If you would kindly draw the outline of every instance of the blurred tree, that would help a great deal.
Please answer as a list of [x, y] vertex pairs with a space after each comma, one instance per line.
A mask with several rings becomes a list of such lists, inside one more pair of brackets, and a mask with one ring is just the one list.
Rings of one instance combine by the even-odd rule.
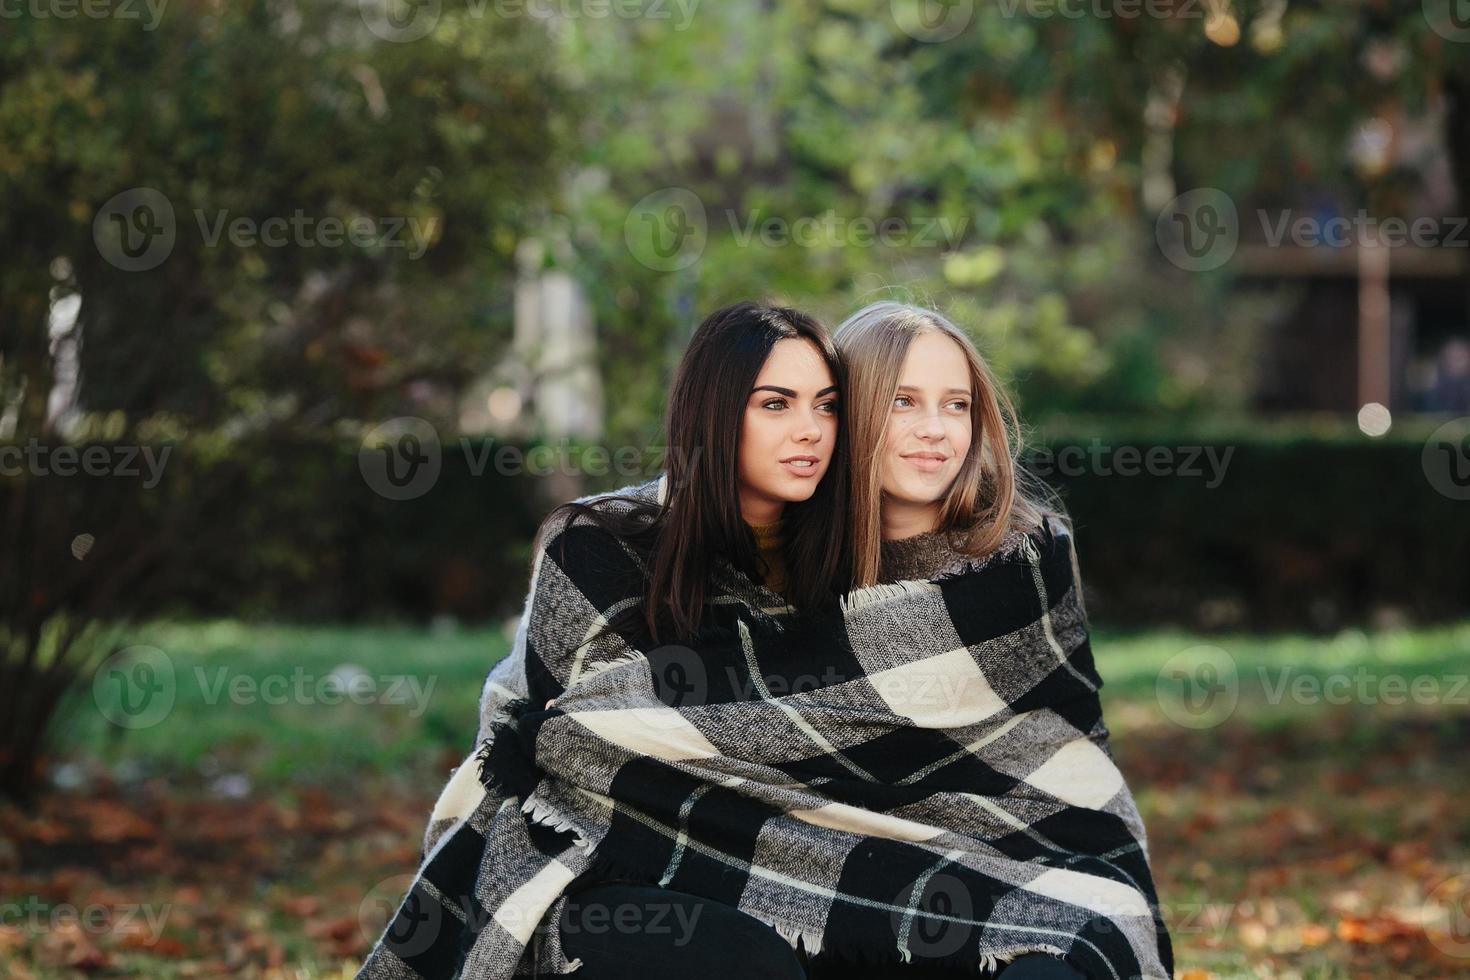
[[[699, 7], [690, 19], [562, 19], [555, 22], [564, 78], [589, 109], [578, 132], [579, 168], [565, 186], [563, 236], [575, 246], [570, 261], [595, 298], [603, 334], [616, 343], [606, 367], [620, 396], [609, 411], [617, 438], [649, 437], [670, 362], [700, 312], [749, 294], [776, 294], [837, 320], [868, 300], [892, 294], [952, 311], [1020, 390], [1029, 417], [1059, 410], [1178, 412], [1245, 409], [1252, 399], [1260, 338], [1280, 300], [1232, 289], [1231, 269], [1189, 274], [1167, 263], [1155, 242], [1155, 219], [1174, 195], [1197, 186], [1218, 187], [1242, 203], [1268, 199], [1299, 207], [1325, 184], [1355, 203], [1376, 189], [1411, 186], [1419, 177], [1409, 165], [1364, 181], [1348, 150], [1355, 133], [1378, 112], [1422, 113], [1443, 94], [1462, 202], [1467, 196], [1466, 43], [1451, 42], [1432, 22], [1434, 4], [1236, 2], [1216, 0], [1193, 4], [949, 4], [954, 30], [931, 19], [941, 7], [926, 0], [755, 0]], [[683, 233], [687, 254], [661, 262], [648, 238]], [[895, 219], [903, 231], [891, 245], [862, 230]], [[1403, 208], [1392, 192], [1374, 205]]]
[[[190, 451], [282, 428], [330, 431], [337, 422], [405, 412], [453, 422], [453, 392], [509, 333], [513, 250], [554, 178], [561, 102], [544, 31], [535, 21], [438, 10], [425, 37], [394, 33], [396, 22], [373, 22], [371, 5], [254, 0], [226, 5], [179, 0], [157, 18], [9, 16], [0, 43], [0, 235], [9, 244], [0, 277], [0, 438], [15, 442], [102, 437], [121, 443], [190, 437]], [[6, 478], [0, 601], [0, 791], [26, 788], [55, 697], [87, 658], [107, 651], [88, 643], [91, 609], [121, 588], [138, 592], [189, 572], [188, 550], [209, 543], [173, 534], [209, 503], [184, 494], [148, 528], [85, 511], [96, 539], [88, 553], [73, 556], [77, 499], [33, 468]]]

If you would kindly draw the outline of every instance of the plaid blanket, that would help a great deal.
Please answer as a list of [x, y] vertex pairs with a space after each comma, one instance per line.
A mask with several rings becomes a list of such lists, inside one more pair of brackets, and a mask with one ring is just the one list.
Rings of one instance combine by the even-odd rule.
[[[772, 926], [796, 948], [867, 963], [945, 963], [978, 973], [1030, 951], [1050, 952], [1093, 978], [1171, 977], [1174, 963], [1149, 869], [1144, 826], [1109, 748], [1068, 533], [1052, 522], [956, 575], [857, 590], [832, 609], [794, 615], [776, 595], [727, 568], [698, 638], [691, 646], [654, 646], [619, 618], [637, 605], [644, 567], [623, 544], [582, 517], [546, 531], [511, 654], [486, 678], [478, 746], [445, 786], [430, 821], [422, 862], [412, 886], [357, 975], [361, 978], [490, 978], [574, 972], [582, 963], [564, 956], [556, 924], [574, 881], [607, 873], [726, 902]], [[653, 499], [661, 482], [621, 491]]]

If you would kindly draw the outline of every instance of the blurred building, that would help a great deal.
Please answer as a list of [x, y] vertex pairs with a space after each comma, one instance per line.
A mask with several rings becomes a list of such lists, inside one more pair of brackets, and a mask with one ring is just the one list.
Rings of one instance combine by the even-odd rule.
[[519, 273], [515, 293], [514, 338], [507, 357], [467, 390], [460, 416], [461, 431], [470, 434], [596, 440], [603, 433], [603, 394], [593, 309], [580, 283], [564, 269], [567, 263], [547, 267], [547, 244], [529, 239], [518, 248]]
[[[1318, 410], [1353, 412], [1375, 403], [1395, 412], [1470, 413], [1466, 360], [1470, 360], [1470, 226], [1465, 217], [1468, 202], [1459, 201], [1443, 135], [1443, 112], [1434, 111], [1415, 118], [1389, 112], [1365, 121], [1348, 153], [1361, 181], [1370, 189], [1370, 201], [1351, 200], [1328, 191], [1308, 192], [1296, 200], [1255, 201], [1240, 209], [1240, 246], [1233, 263], [1248, 288], [1284, 290], [1291, 296], [1283, 316], [1267, 331], [1256, 407], [1269, 411]], [[1307, 227], [1326, 230], [1321, 241], [1303, 243], [1288, 229], [1305, 217]], [[1391, 217], [1402, 225], [1397, 244], [1382, 244], [1395, 229], [1383, 222]]]

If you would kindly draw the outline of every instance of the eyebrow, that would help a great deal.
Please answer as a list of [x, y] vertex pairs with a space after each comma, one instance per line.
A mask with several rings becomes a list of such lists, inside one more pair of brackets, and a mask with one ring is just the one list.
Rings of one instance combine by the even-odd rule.
[[[945, 391], [946, 394], [955, 394], [972, 395], [972, 390], [968, 388], [950, 388]], [[897, 391], [918, 391], [919, 389], [911, 385], [899, 385]]]
[[[784, 396], [793, 398], [797, 396], [797, 392], [794, 390], [772, 385], [760, 385], [752, 389], [752, 392], [763, 390], [767, 390], [775, 392]], [[833, 385], [826, 388], [816, 393], [815, 397], [820, 397], [826, 394], [832, 393], [838, 391], [837, 386]]]

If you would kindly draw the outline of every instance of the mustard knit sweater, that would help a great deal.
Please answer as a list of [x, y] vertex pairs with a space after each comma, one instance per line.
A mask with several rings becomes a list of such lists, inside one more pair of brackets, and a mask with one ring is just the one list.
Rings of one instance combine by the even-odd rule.
[[783, 545], [783, 522], [779, 520], [770, 524], [750, 525], [755, 536], [760, 559], [767, 570], [763, 583], [768, 588], [775, 592], [784, 594], [787, 583], [787, 570], [784, 562]]

